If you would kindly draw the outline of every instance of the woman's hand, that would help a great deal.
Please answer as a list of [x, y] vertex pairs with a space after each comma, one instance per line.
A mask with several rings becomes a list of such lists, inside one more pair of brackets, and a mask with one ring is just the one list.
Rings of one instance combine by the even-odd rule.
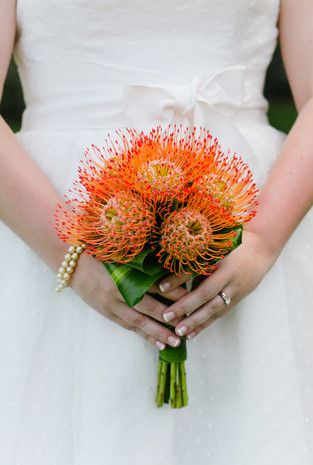
[[[176, 333], [180, 336], [186, 335], [189, 340], [229, 311], [246, 296], [254, 290], [275, 262], [276, 258], [267, 249], [261, 238], [254, 232], [244, 229], [243, 243], [220, 262], [217, 270], [203, 281], [197, 288], [183, 297], [165, 310], [163, 314], [164, 320], [168, 322], [183, 317], [175, 327]], [[189, 278], [172, 276], [160, 282], [161, 288], [169, 292], [169, 289], [174, 289]], [[230, 299], [231, 303], [227, 305], [219, 293], [224, 292], [225, 296]]]
[[[180, 343], [180, 338], [175, 334], [173, 330], [169, 329], [164, 326], [163, 314], [167, 307], [152, 297], [146, 294], [140, 303], [133, 308], [128, 307], [115, 284], [110, 275], [103, 265], [91, 256], [83, 253], [78, 262], [77, 268], [69, 284], [77, 294], [91, 307], [107, 318], [115, 322], [124, 328], [135, 332], [160, 349], [164, 349], [167, 344], [176, 348]], [[172, 294], [177, 295], [181, 292], [177, 290]], [[179, 322], [178, 318], [172, 323]]]

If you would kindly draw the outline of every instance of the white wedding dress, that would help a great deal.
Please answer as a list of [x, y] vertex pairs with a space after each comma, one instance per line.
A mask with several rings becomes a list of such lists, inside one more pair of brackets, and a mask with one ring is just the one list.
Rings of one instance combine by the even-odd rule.
[[[313, 218], [310, 212], [293, 235], [275, 265], [257, 289], [228, 314], [217, 321], [188, 345], [187, 373], [190, 405], [184, 409], [157, 408], [154, 403], [158, 351], [133, 333], [122, 329], [87, 306], [70, 288], [59, 294], [55, 293], [55, 275], [25, 244], [3, 224], [0, 230], [1, 265], [0, 359], [0, 465], [313, 465], [313, 251], [312, 246]], [[92, 143], [102, 145], [107, 134], [117, 128], [133, 127], [146, 128], [175, 121], [193, 125], [205, 124], [220, 137], [224, 148], [234, 150], [247, 158], [261, 187], [281, 148], [285, 136], [270, 126], [266, 116], [267, 103], [262, 94], [266, 69], [271, 59], [277, 36], [278, 0], [67, 0], [17, 0], [18, 39], [15, 52], [26, 102], [22, 130], [15, 136], [62, 194], [70, 187], [85, 148]]]

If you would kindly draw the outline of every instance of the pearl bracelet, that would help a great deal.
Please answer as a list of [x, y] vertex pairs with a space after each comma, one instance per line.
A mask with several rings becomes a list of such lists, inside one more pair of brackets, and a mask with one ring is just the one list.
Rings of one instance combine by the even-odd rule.
[[86, 247], [85, 243], [77, 246], [70, 246], [66, 254], [65, 255], [57, 274], [58, 282], [57, 287], [54, 289], [59, 292], [68, 286], [71, 277], [75, 270], [79, 257]]

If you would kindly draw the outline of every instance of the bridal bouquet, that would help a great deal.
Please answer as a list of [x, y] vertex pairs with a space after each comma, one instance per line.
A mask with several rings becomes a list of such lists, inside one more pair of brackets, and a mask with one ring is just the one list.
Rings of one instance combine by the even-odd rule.
[[[148, 133], [132, 129], [116, 130], [116, 140], [108, 136], [105, 147], [100, 148], [94, 145], [87, 149], [78, 171], [78, 178], [74, 184], [74, 195], [67, 199], [64, 205], [58, 205], [56, 213], [56, 226], [59, 237], [69, 244], [86, 244], [86, 251], [104, 264], [129, 307], [135, 306], [154, 283], [167, 274], [190, 274], [191, 278], [209, 275], [215, 270], [219, 261], [241, 243], [242, 225], [255, 215], [257, 189], [248, 166], [240, 157], [223, 152], [217, 140], [204, 128], [185, 128], [169, 125], [165, 130], [159, 125]], [[185, 367], [186, 353], [186, 339], [182, 337], [182, 343], [178, 348], [167, 347], [159, 352], [159, 364], [156, 403], [159, 408], [165, 402], [178, 409], [188, 404]]]

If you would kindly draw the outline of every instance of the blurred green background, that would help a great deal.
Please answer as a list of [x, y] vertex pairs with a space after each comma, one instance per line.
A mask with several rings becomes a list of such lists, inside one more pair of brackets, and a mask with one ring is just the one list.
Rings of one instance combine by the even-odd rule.
[[[296, 117], [296, 110], [292, 98], [282, 63], [279, 47], [277, 47], [268, 70], [265, 89], [264, 93], [270, 104], [268, 113], [270, 124], [287, 133], [291, 127]], [[12, 62], [10, 67], [5, 85], [3, 98], [1, 103], [0, 110], [1, 114], [12, 128], [15, 131], [19, 130], [21, 122], [21, 117], [24, 107], [23, 95], [14, 63]]]

